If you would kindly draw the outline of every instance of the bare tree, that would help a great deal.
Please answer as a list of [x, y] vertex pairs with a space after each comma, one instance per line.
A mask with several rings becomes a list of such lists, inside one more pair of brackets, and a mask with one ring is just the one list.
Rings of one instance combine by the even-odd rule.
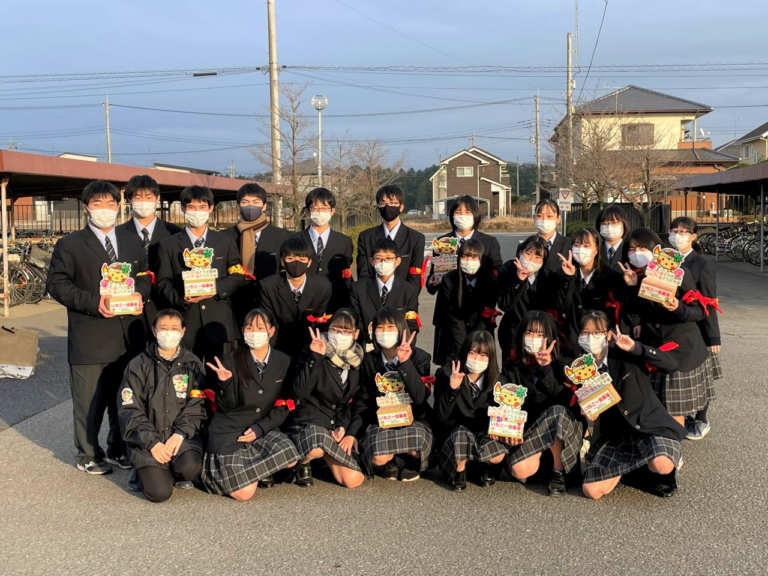
[[397, 180], [399, 171], [405, 163], [406, 153], [389, 163], [389, 153], [380, 139], [359, 142], [354, 148], [352, 155], [354, 163], [353, 171], [356, 191], [354, 206], [356, 212], [373, 222], [377, 210], [375, 199], [376, 191], [382, 186], [393, 183]]
[[325, 184], [333, 192], [336, 199], [336, 212], [339, 217], [343, 233], [353, 212], [356, 201], [355, 182], [353, 167], [356, 145], [350, 139], [347, 131], [343, 137], [334, 136], [329, 139], [325, 145], [324, 156], [327, 160], [325, 164], [327, 168], [324, 175]]

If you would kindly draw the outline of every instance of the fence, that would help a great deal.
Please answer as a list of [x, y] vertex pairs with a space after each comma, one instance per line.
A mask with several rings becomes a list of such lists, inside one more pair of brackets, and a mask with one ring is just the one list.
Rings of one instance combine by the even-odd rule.
[[[671, 221], [671, 213], [670, 206], [665, 204], [654, 204], [651, 213], [651, 222], [646, 226], [643, 225], [644, 216], [641, 212], [637, 210], [633, 204], [625, 203], [616, 203], [610, 205], [621, 207], [626, 214], [630, 229], [642, 227], [647, 227], [658, 233], [664, 233], [668, 232]], [[574, 203], [568, 217], [569, 221], [583, 220], [589, 222], [593, 227], [601, 208], [598, 204], [590, 206], [585, 217], [583, 214], [580, 203]]]

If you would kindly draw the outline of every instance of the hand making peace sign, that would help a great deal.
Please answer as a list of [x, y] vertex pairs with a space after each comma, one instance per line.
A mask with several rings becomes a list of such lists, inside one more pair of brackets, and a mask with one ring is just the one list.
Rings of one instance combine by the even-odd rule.
[[635, 341], [627, 335], [625, 335], [620, 332], [620, 327], [617, 325], [615, 328], [615, 332], [610, 332], [615, 341], [617, 347], [624, 351], [629, 352], [633, 351], [635, 346]]
[[636, 286], [638, 283], [638, 279], [636, 274], [632, 269], [630, 265], [626, 264], [626, 265], [621, 262], [617, 262], [623, 274], [624, 280], [627, 286]]
[[219, 380], [223, 382], [229, 380], [232, 376], [232, 372], [224, 367], [221, 363], [218, 357], [214, 357], [216, 362], [216, 366], [215, 366], [209, 362], [205, 364], [210, 368], [216, 373]]
[[523, 266], [520, 262], [519, 258], [515, 258], [514, 263], [517, 268], [517, 276], [520, 281], [525, 281], [530, 274]]
[[535, 358], [539, 366], [546, 366], [551, 364], [552, 358], [552, 353], [556, 342], [554, 339], [551, 343], [549, 347], [547, 347], [547, 338], [544, 338], [541, 349], [535, 353]]
[[573, 257], [572, 252], [573, 251], [569, 250], [569, 256], [567, 260], [563, 255], [558, 253], [557, 255], [561, 261], [563, 273], [568, 276], [574, 276], [576, 272], [576, 268], [573, 262]]
[[414, 331], [406, 342], [407, 331], [403, 330], [402, 341], [400, 345], [397, 349], [397, 355], [399, 363], [403, 363], [411, 357], [412, 353], [412, 349], [411, 345], [416, 335]]
[[312, 339], [310, 346], [310, 350], [323, 356], [324, 356], [326, 352], [326, 342], [321, 338], [321, 334], [319, 328], [313, 332], [312, 327], [309, 327], [310, 334]]
[[458, 361], [452, 361], [452, 373], [450, 377], [450, 386], [453, 390], [457, 390], [460, 386], [464, 379], [465, 374], [459, 371], [462, 364]]

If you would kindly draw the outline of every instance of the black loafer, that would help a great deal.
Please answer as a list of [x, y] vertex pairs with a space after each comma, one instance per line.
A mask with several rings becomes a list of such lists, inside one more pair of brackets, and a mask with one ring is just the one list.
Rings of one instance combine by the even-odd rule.
[[489, 487], [495, 484], [501, 473], [503, 464], [493, 464], [489, 465], [486, 465], [482, 467], [478, 483], [480, 487]]
[[403, 456], [404, 466], [400, 473], [400, 482], [410, 482], [418, 480], [420, 478], [421, 460], [420, 458], [416, 458], [409, 456]]
[[390, 480], [397, 480], [398, 476], [398, 467], [395, 461], [395, 457], [393, 459], [386, 463], [383, 468], [382, 474], [383, 478]]
[[459, 472], [455, 472], [451, 480], [454, 491], [461, 491], [466, 490], [467, 485], [466, 484], [466, 471]]
[[677, 490], [677, 481], [675, 472], [666, 475], [662, 475], [651, 473], [649, 474], [651, 482], [650, 481], [649, 491], [659, 497], [666, 498], [674, 496]]
[[273, 476], [267, 476], [258, 481], [258, 487], [264, 489], [272, 488], [275, 484], [275, 480]]
[[301, 463], [298, 466], [298, 470], [297, 475], [295, 480], [295, 484], [301, 487], [309, 487], [313, 485], [313, 477], [311, 467], [309, 462], [305, 464]]
[[551, 477], [548, 488], [548, 492], [550, 496], [559, 496], [565, 494], [567, 490], [566, 487], [565, 477], [564, 472], [556, 469], [553, 469], [552, 477]]

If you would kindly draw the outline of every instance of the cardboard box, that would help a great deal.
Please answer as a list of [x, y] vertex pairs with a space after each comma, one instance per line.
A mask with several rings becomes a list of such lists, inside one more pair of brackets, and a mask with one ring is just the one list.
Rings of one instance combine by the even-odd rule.
[[216, 278], [209, 278], [207, 279], [184, 280], [185, 297], [206, 296], [216, 296]]
[[142, 299], [140, 295], [113, 295], [105, 299], [105, 304], [110, 311], [115, 315], [133, 315], [141, 309], [141, 305]]
[[677, 291], [677, 285], [672, 283], [666, 282], [657, 278], [649, 277], [645, 277], [641, 283], [638, 296], [656, 302], [663, 303], [671, 301]]
[[412, 409], [410, 404], [394, 404], [396, 405], [383, 406], [377, 410], [377, 415], [380, 428], [390, 428], [408, 426], [413, 423], [413, 418]]
[[524, 426], [527, 419], [527, 412], [514, 409], [509, 409], [505, 407], [492, 407], [488, 407], [489, 423], [488, 434], [498, 436], [523, 439]]
[[588, 390], [593, 393], [588, 395], [580, 394], [581, 390], [577, 391], [577, 396], [579, 404], [586, 415], [591, 419], [605, 411], [619, 402], [621, 398], [611, 383], [607, 383], [596, 390]]

